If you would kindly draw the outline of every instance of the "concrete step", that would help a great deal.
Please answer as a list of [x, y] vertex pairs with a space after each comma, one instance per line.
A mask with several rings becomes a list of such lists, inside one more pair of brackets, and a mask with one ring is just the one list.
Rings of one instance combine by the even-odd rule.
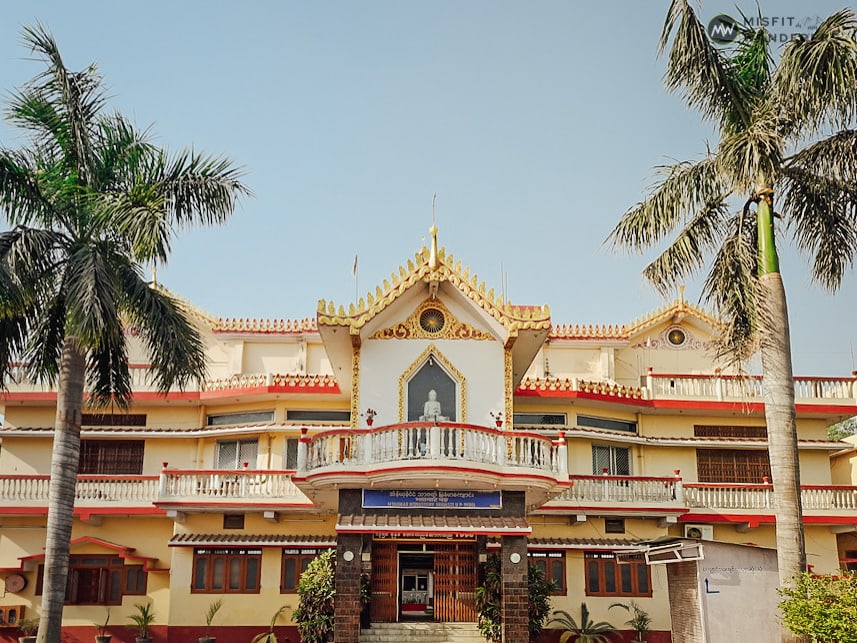
[[436, 623], [421, 622], [417, 623], [379, 623], [373, 624], [372, 628], [361, 630], [360, 643], [404, 643], [411, 640], [417, 643], [484, 643], [484, 638], [479, 634], [478, 627], [473, 623]]

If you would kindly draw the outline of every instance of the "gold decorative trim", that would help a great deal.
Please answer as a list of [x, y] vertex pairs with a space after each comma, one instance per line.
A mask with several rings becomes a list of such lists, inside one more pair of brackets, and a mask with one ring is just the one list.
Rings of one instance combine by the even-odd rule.
[[405, 422], [405, 416], [406, 384], [410, 379], [428, 359], [432, 354], [437, 362], [459, 383], [460, 415], [458, 422], [467, 422], [467, 400], [466, 377], [431, 343], [406, 369], [399, 377], [399, 395], [398, 406], [399, 422]]
[[360, 377], [360, 351], [359, 347], [355, 347], [352, 356], [352, 381], [351, 404], [351, 412], [350, 425], [352, 429], [358, 428], [360, 415], [359, 407]]
[[513, 422], [513, 370], [512, 345], [504, 347], [504, 387], [506, 428], [511, 430]]
[[[371, 335], [369, 339], [432, 339], [495, 340], [492, 335], [457, 319], [439, 299], [427, 299], [417, 307], [408, 318], [389, 327], [380, 330]], [[436, 309], [442, 313], [445, 322], [442, 328], [437, 332], [428, 332], [421, 326], [420, 319], [424, 312]]]

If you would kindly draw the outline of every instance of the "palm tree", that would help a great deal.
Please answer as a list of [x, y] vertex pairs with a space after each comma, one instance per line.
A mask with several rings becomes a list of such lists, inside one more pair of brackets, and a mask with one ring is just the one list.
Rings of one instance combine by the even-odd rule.
[[618, 633], [614, 626], [605, 621], [595, 622], [591, 617], [585, 601], [581, 606], [581, 620], [579, 624], [566, 610], [556, 610], [548, 624], [557, 623], [563, 631], [559, 639], [560, 643], [610, 643], [613, 635]]
[[46, 69], [9, 97], [7, 118], [28, 133], [28, 144], [17, 150], [0, 148], [0, 207], [12, 228], [0, 234], [0, 382], [8, 383], [12, 361], [23, 361], [31, 379], [56, 383], [58, 392], [46, 537], [45, 568], [39, 642], [59, 643], [66, 581], [80, 443], [80, 429], [85, 387], [91, 406], [127, 408], [132, 398], [125, 329], [134, 326], [150, 354], [152, 380], [161, 392], [204, 378], [205, 365], [203, 340], [176, 301], [144, 280], [142, 264], [166, 261], [175, 228], [226, 221], [240, 196], [249, 193], [228, 160], [205, 156], [189, 151], [172, 158], [149, 142], [147, 136], [118, 113], [106, 113], [102, 80], [93, 64], [79, 73], [67, 70], [53, 37], [40, 25], [23, 29], [23, 42], [44, 64]]
[[[615, 247], [642, 251], [672, 239], [643, 273], [663, 295], [703, 268], [709, 256], [713, 258], [701, 295], [726, 321], [719, 354], [739, 361], [759, 350], [763, 369], [765, 410], [774, 493], [780, 583], [786, 587], [805, 567], [805, 558], [788, 316], [776, 245], [775, 220], [785, 217], [785, 230], [810, 261], [813, 280], [833, 292], [855, 260], [857, 241], [857, 132], [845, 128], [857, 113], [857, 44], [854, 39], [857, 22], [853, 10], [841, 10], [823, 21], [811, 37], [793, 40], [783, 47], [778, 65], [774, 63], [766, 30], [743, 28], [731, 49], [716, 49], [687, 0], [672, 0], [660, 39], [661, 54], [669, 47], [666, 87], [671, 91], [682, 91], [686, 103], [715, 125], [719, 133], [719, 143], [696, 162], [681, 162], [660, 168], [661, 178], [646, 199], [627, 211], [607, 239]], [[774, 208], [774, 196], [779, 197], [779, 214]]]

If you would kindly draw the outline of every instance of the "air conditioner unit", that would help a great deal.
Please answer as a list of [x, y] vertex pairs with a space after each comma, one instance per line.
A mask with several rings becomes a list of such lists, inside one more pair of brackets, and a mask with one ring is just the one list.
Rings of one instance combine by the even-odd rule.
[[684, 527], [684, 535], [686, 538], [690, 538], [706, 540], [713, 540], [713, 525], [687, 524]]

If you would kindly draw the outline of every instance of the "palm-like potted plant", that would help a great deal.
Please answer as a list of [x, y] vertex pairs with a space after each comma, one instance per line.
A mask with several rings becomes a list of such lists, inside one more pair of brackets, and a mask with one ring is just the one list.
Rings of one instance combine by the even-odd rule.
[[94, 623], [97, 632], [95, 639], [96, 643], [110, 643], [111, 639], [111, 635], [106, 633], [110, 617], [110, 611], [108, 607], [105, 618], [104, 623]]
[[650, 616], [646, 611], [642, 609], [636, 601], [631, 601], [627, 604], [623, 603], [612, 603], [609, 608], [619, 607], [624, 609], [630, 614], [630, 618], [624, 623], [628, 626], [635, 632], [635, 637], [631, 643], [645, 643], [645, 635], [649, 633], [651, 628], [652, 620]]
[[149, 629], [155, 618], [151, 603], [144, 604], [135, 604], [136, 613], [130, 616], [133, 626], [137, 631], [136, 643], [151, 643], [151, 638], [149, 635]]
[[277, 638], [274, 629], [277, 622], [289, 606], [283, 605], [275, 612], [270, 622], [269, 628], [267, 631], [260, 633], [253, 637], [250, 643], [277, 643]]
[[39, 624], [39, 618], [23, 618], [18, 621], [16, 625], [23, 635], [18, 638], [19, 643], [35, 643], [36, 639], [37, 639], [36, 634]]
[[579, 623], [567, 612], [563, 610], [555, 611], [549, 624], [557, 622], [564, 631], [560, 636], [559, 643], [566, 643], [570, 641], [574, 643], [611, 643], [613, 635], [618, 633], [613, 625], [605, 621], [595, 622], [590, 617], [585, 601], [581, 606], [581, 619]]
[[199, 638], [199, 643], [214, 643], [216, 637], [212, 637], [210, 630], [213, 619], [224, 603], [220, 599], [209, 604], [208, 608], [205, 614], [206, 630], [205, 636]]

